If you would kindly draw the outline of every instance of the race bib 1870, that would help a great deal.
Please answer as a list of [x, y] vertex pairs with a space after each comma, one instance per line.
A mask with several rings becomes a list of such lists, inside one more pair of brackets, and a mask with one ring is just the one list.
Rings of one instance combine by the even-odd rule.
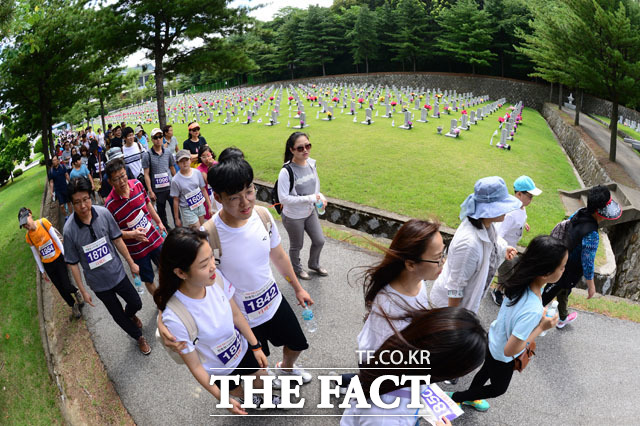
[[158, 174], [154, 174], [154, 178], [155, 188], [162, 188], [169, 187], [170, 185], [169, 177], [168, 173], [160, 173]]
[[267, 284], [260, 289], [255, 291], [246, 293], [242, 295], [243, 301], [243, 306], [249, 319], [255, 319], [269, 310], [273, 305], [273, 301], [277, 298], [279, 291], [277, 284], [273, 281], [270, 280]]
[[203, 194], [200, 188], [198, 188], [186, 194], [185, 197], [188, 205], [191, 210], [193, 210], [204, 204], [205, 199]]
[[82, 247], [87, 261], [90, 269], [94, 269], [112, 260], [112, 255], [106, 240], [106, 237], [102, 237], [93, 243], [86, 245]]
[[213, 350], [216, 355], [225, 365], [237, 359], [241, 354], [241, 341], [238, 330], [235, 330], [234, 335], [230, 337], [222, 343], [214, 347]]
[[48, 240], [45, 244], [39, 247], [40, 257], [44, 260], [50, 259], [54, 257], [55, 255], [55, 247], [52, 241], [53, 240]]

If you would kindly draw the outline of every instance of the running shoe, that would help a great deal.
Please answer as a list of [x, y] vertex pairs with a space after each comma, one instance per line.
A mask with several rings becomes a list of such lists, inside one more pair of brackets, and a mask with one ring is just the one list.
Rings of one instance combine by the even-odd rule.
[[496, 305], [501, 306], [503, 301], [503, 298], [504, 296], [502, 292], [496, 289], [494, 289], [493, 291], [492, 289], [491, 295], [493, 300]]
[[576, 313], [575, 311], [571, 313], [563, 320], [558, 321], [556, 328], [561, 329], [563, 328], [568, 324], [574, 321], [577, 317], [577, 311]]
[[489, 403], [485, 400], [476, 400], [472, 401], [463, 401], [462, 404], [470, 406], [478, 411], [484, 412], [488, 410], [490, 407]]
[[72, 308], [72, 314], [75, 319], [79, 319], [82, 315], [80, 308], [80, 305], [77, 303], [75, 303]]
[[297, 376], [301, 376], [304, 384], [309, 383], [312, 379], [312, 375], [304, 370], [304, 369], [294, 364], [292, 371], [286, 371], [281, 368], [281, 362], [276, 364], [274, 371], [277, 376], [292, 375]]
[[[258, 395], [254, 395], [253, 398], [253, 404], [257, 406], [256, 407], [255, 410], [262, 411], [267, 409], [269, 408], [263, 407], [264, 403], [264, 401], [263, 397]], [[277, 406], [274, 408], [279, 408], [281, 407], [277, 407], [281, 404], [282, 401], [280, 396], [276, 394], [272, 395], [272, 403]], [[239, 397], [235, 398], [241, 403], [239, 404], [244, 404], [244, 399]]]
[[[453, 391], [446, 391], [445, 394], [451, 398], [454, 393]], [[457, 402], [456, 403], [458, 406], [459, 408], [461, 405], [461, 403]]]
[[80, 308], [82, 308], [84, 305], [84, 299], [79, 290], [77, 290], [76, 289], [75, 294], [76, 301]]

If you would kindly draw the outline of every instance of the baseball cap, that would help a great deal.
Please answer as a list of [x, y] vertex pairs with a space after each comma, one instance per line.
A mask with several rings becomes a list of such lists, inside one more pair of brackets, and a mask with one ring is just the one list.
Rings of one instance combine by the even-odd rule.
[[190, 159], [191, 157], [191, 153], [189, 150], [183, 149], [181, 150], [179, 150], [176, 155], [176, 161], [180, 161], [181, 159], [188, 158]]
[[541, 195], [542, 191], [536, 187], [533, 181], [530, 177], [526, 176], [521, 176], [515, 180], [514, 185], [514, 190], [517, 192], [527, 192], [534, 196]]
[[620, 218], [622, 212], [620, 207], [618, 203], [611, 198], [610, 198], [607, 204], [603, 207], [597, 210], [597, 214], [603, 218], [609, 220], [615, 220]]
[[476, 219], [487, 218], [495, 218], [521, 207], [522, 205], [521, 201], [508, 193], [507, 187], [503, 179], [498, 176], [493, 176], [480, 179], [475, 183], [474, 189], [474, 193], [470, 194], [461, 205], [460, 220], [469, 217]]
[[27, 220], [31, 212], [28, 208], [24, 207], [23, 206], [20, 210], [18, 215], [19, 223], [20, 228], [27, 224]]
[[151, 132], [151, 136], [153, 136], [159, 133], [163, 134], [163, 131], [159, 128], [153, 128]]
[[142, 126], [138, 125], [135, 129], [135, 130], [136, 135], [137, 133], [143, 130]]
[[119, 158], [123, 158], [124, 156], [122, 151], [119, 147], [116, 147], [109, 149], [106, 154], [107, 158], [107, 161], [111, 161], [116, 159]]

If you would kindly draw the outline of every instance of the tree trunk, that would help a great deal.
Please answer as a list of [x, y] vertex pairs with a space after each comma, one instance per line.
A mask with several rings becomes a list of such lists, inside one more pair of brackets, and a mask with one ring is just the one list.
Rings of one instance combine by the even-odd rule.
[[366, 71], [367, 75], [369, 72], [369, 66], [368, 57], [365, 57]]
[[[53, 112], [52, 114], [53, 109], [51, 108], [50, 101], [47, 106], [48, 114], [48, 130], [49, 138], [48, 140], [49, 152], [52, 153], [54, 152], [54, 141], [52, 129], [53, 127]], [[43, 150], [44, 148], [44, 142], [43, 144]]]
[[550, 103], [552, 101], [553, 91], [553, 82], [551, 82], [550, 85], [550, 94], [549, 99]]
[[322, 70], [323, 74], [321, 75], [326, 76], [325, 64], [323, 61], [322, 66]]
[[416, 61], [415, 56], [413, 59], [412, 57], [413, 67], [413, 72], [416, 72]]
[[472, 64], [472, 74], [475, 74], [475, 64]]
[[[581, 102], [578, 101], [576, 104], [575, 116], [574, 123], [575, 126], [579, 126], [579, 118], [581, 110]], [[580, 98], [582, 93], [583, 93], [582, 89], [578, 89], [577, 95], [579, 95], [575, 98]]]
[[106, 130], [105, 117], [104, 104], [104, 100], [102, 96], [102, 94], [101, 93], [99, 97], [100, 99], [100, 111], [103, 134]]
[[559, 83], [559, 87], [558, 102], [558, 109], [561, 110], [562, 110], [562, 85], [563, 84]]
[[[39, 98], [41, 125], [41, 133], [42, 131], [41, 140], [44, 145], [49, 140], [48, 129], [48, 121], [47, 102], [45, 93], [44, 84], [40, 83], [38, 88]], [[49, 164], [49, 149], [43, 149], [46, 163], [47, 171], [50, 169]]]
[[610, 118], [611, 125], [612, 125], [610, 133], [610, 143], [609, 160], [615, 163], [616, 159], [617, 139], [617, 126], [618, 106], [619, 108], [617, 97], [617, 95], [612, 102], [612, 110]]
[[163, 56], [160, 52], [156, 51], [155, 54], [155, 79], [157, 102], [157, 110], [159, 123], [159, 127], [163, 129], [166, 124], [166, 111], [165, 107], [164, 86], [164, 74], [163, 61], [162, 63]]

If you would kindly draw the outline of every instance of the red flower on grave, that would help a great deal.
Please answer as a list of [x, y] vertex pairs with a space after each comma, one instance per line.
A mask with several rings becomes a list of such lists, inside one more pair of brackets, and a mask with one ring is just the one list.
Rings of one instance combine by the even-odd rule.
[[508, 119], [512, 117], [511, 116], [508, 112], [506, 115], [507, 120]]
[[466, 110], [462, 110], [461, 114], [466, 115], [467, 113], [467, 111]]
[[392, 106], [396, 106], [397, 104], [397, 102], [395, 101], [393, 101], [389, 104]]
[[504, 117], [499, 117], [498, 119], [499, 123], [503, 123], [505, 121]]
[[362, 98], [358, 98], [358, 103], [361, 103], [361, 105], [364, 101], [364, 99]]
[[425, 104], [424, 107], [425, 109], [430, 110], [433, 108], [428, 104]]
[[294, 97], [293, 96], [289, 96], [288, 99], [290, 101], [294, 99]]
[[270, 101], [273, 101], [274, 99], [273, 95], [272, 97], [271, 95], [269, 98]]
[[339, 102], [339, 98], [337, 97], [333, 97], [332, 100], [334, 102]]

